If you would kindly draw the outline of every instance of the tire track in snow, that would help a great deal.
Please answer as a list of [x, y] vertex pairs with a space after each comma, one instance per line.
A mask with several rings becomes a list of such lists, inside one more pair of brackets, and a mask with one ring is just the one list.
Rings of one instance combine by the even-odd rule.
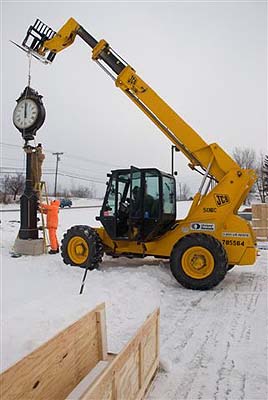
[[266, 254], [263, 253], [260, 268], [244, 270], [237, 268], [228, 274], [225, 280], [216, 288], [208, 292], [199, 292], [180, 290], [179, 286], [175, 291], [167, 287], [162, 289], [164, 293], [161, 303], [161, 318], [170, 322], [165, 328], [165, 333], [160, 329], [161, 336], [160, 340], [161, 358], [168, 358], [172, 366], [170, 371], [159, 374], [154, 384], [152, 392], [149, 396], [149, 400], [183, 399], [194, 400], [198, 399], [207, 400], [261, 400], [267, 396], [267, 375], [265, 351], [267, 317]]

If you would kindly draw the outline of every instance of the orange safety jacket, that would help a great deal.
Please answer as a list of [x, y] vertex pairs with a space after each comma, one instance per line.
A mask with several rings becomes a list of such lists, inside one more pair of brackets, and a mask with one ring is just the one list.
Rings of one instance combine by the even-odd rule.
[[59, 200], [53, 200], [55, 201], [51, 201], [50, 205], [42, 203], [40, 204], [40, 208], [43, 213], [47, 215], [47, 226], [48, 230], [50, 228], [57, 229], [58, 225], [58, 213], [60, 202]]

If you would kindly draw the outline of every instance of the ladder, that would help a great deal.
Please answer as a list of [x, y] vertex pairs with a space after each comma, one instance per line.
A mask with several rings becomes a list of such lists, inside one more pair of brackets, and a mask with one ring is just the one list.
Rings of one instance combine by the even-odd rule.
[[[37, 184], [37, 191], [39, 195], [40, 204], [41, 203], [43, 203], [43, 197], [47, 204], [49, 204], [47, 192], [46, 183], [45, 181], [41, 181], [41, 182]], [[41, 215], [41, 226], [43, 234], [44, 248], [44, 253], [47, 254], [47, 250], [50, 246], [47, 234], [45, 223], [44, 214], [41, 207], [40, 211]]]

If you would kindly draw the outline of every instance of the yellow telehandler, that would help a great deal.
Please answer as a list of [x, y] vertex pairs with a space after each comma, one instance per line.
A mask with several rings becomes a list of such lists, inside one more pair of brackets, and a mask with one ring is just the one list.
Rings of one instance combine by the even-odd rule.
[[77, 35], [92, 48], [92, 59], [104, 69], [123, 93], [150, 118], [153, 122], [189, 160], [189, 167], [203, 174], [199, 190], [193, 198], [191, 207], [185, 219], [176, 220], [176, 190], [174, 177], [155, 168], [140, 169], [132, 166], [128, 169], [110, 171], [107, 188], [100, 214], [97, 218], [103, 227], [94, 228], [84, 225], [73, 226], [64, 235], [61, 247], [63, 260], [66, 264], [92, 269], [96, 268], [101, 261], [104, 253], [113, 256], [141, 257], [150, 256], [169, 259], [172, 273], [179, 283], [187, 288], [205, 290], [216, 286], [225, 276], [227, 271], [235, 265], [251, 265], [255, 263], [256, 255], [256, 246], [254, 234], [249, 223], [237, 215], [238, 210], [257, 178], [253, 170], [241, 169], [233, 159], [216, 143], [208, 144], [144, 81], [137, 75], [134, 69], [115, 52], [105, 40], [96, 41], [75, 19], [70, 18], [57, 33], [38, 19], [29, 29], [22, 44], [23, 48], [45, 63], [52, 63], [56, 54], [72, 44]]

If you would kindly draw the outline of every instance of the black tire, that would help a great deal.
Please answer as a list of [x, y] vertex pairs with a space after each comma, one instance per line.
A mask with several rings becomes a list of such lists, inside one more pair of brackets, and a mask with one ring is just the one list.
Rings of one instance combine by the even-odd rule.
[[[186, 236], [177, 242], [172, 251], [170, 261], [170, 265], [172, 273], [178, 282], [183, 286], [189, 289], [200, 290], [206, 290], [216, 286], [223, 280], [226, 274], [228, 266], [227, 256], [224, 248], [220, 242], [212, 236], [204, 234], [195, 233]], [[200, 263], [202, 268], [198, 268]]]
[[[81, 225], [77, 225], [70, 228], [64, 235], [61, 244], [61, 255], [65, 264], [85, 268], [92, 270], [98, 267], [99, 263], [102, 261], [103, 253], [103, 246], [100, 238], [96, 231], [92, 228], [88, 226]], [[77, 249], [81, 249], [79, 253], [76, 253]]]

